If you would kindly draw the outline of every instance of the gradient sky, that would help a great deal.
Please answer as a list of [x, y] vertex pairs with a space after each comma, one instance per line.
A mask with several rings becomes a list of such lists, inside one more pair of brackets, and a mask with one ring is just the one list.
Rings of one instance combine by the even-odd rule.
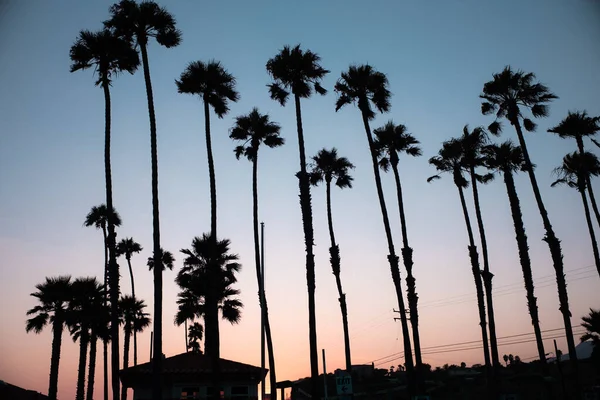
[[[410, 241], [414, 251], [414, 270], [419, 295], [422, 347], [477, 340], [480, 336], [472, 275], [466, 249], [467, 239], [458, 196], [449, 178], [427, 185], [426, 178], [434, 173], [427, 161], [448, 137], [459, 135], [464, 124], [487, 125], [492, 119], [481, 115], [479, 95], [484, 83], [508, 64], [534, 73], [561, 98], [552, 103], [549, 115], [527, 139], [551, 220], [563, 245], [574, 326], [590, 307], [600, 307], [597, 275], [578, 193], [568, 188], [550, 189], [551, 171], [575, 145], [545, 132], [573, 109], [587, 109], [591, 115], [600, 115], [600, 3], [590, 0], [560, 1], [537, 0], [496, 2], [472, 0], [423, 1], [335, 1], [164, 2], [184, 34], [181, 46], [169, 50], [152, 43], [149, 50], [158, 128], [161, 229], [162, 247], [175, 253], [177, 270], [181, 265], [180, 249], [189, 246], [193, 237], [209, 230], [209, 187], [200, 99], [177, 93], [174, 81], [190, 61], [217, 59], [237, 78], [241, 99], [222, 120], [211, 117], [218, 193], [219, 234], [230, 239], [244, 266], [238, 280], [245, 306], [242, 321], [237, 327], [222, 323], [222, 357], [259, 365], [259, 314], [253, 260], [250, 162], [236, 161], [228, 134], [234, 118], [256, 106], [280, 124], [287, 143], [283, 148], [262, 150], [259, 169], [261, 218], [266, 224], [266, 281], [279, 380], [300, 378], [309, 375], [307, 308], [303, 237], [295, 171], [299, 170], [294, 109], [277, 105], [268, 97], [265, 64], [283, 45], [299, 43], [321, 55], [323, 66], [332, 71], [322, 82], [329, 90], [350, 63], [369, 63], [388, 75], [393, 94], [391, 113], [378, 116], [371, 126], [378, 127], [390, 119], [406, 125], [422, 143], [424, 157], [401, 160]], [[39, 335], [25, 333], [25, 312], [36, 303], [29, 295], [47, 275], [102, 276], [103, 257], [101, 232], [81, 226], [90, 207], [105, 201], [103, 161], [104, 100], [91, 71], [69, 74], [69, 49], [81, 29], [99, 30], [112, 1], [0, 1], [0, 254], [0, 380], [47, 393], [51, 336], [49, 328]], [[387, 250], [366, 142], [358, 110], [352, 106], [335, 113], [333, 91], [327, 95], [302, 102], [307, 155], [334, 146], [356, 165], [354, 189], [333, 192], [334, 221], [342, 257], [342, 279], [348, 302], [353, 363], [368, 363], [402, 351], [400, 324], [392, 319], [397, 304], [386, 258]], [[113, 83], [113, 183], [115, 204], [124, 221], [119, 237], [132, 236], [145, 247], [134, 259], [137, 294], [152, 306], [152, 277], [144, 263], [152, 248], [149, 125], [142, 72], [118, 77]], [[480, 190], [488, 237], [491, 270], [495, 273], [497, 335], [501, 337], [531, 332], [507, 199], [501, 179]], [[343, 367], [343, 335], [334, 279], [329, 265], [324, 188], [313, 190], [316, 244], [318, 347], [326, 349], [328, 370]], [[562, 327], [551, 262], [528, 180], [523, 175], [517, 178], [532, 257], [543, 331]], [[164, 273], [164, 351], [168, 357], [184, 351], [184, 331], [172, 325], [177, 288], [173, 281], [176, 271]], [[74, 397], [78, 352], [77, 347], [65, 333], [60, 368], [59, 397]], [[433, 364], [482, 362], [481, 350], [425, 354], [424, 361]], [[391, 174], [383, 179], [396, 245], [400, 249], [400, 230]], [[500, 354], [511, 352], [525, 359], [536, 356], [534, 343], [500, 347]], [[139, 336], [139, 360], [148, 361], [149, 331]], [[391, 357], [375, 363], [385, 369], [402, 361]], [[95, 397], [101, 397], [100, 353]], [[123, 271], [122, 292], [131, 290], [128, 275]], [[501, 140], [516, 136], [508, 127]]]

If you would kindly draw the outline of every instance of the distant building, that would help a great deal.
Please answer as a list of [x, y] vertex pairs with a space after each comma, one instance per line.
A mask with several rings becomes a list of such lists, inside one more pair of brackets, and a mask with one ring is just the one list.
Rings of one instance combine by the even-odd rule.
[[45, 395], [32, 390], [28, 390], [5, 382], [0, 380], [0, 399], [13, 400], [45, 400], [50, 399]]
[[[211, 377], [212, 373], [212, 365], [211, 358], [203, 354], [188, 352], [163, 359], [163, 400], [200, 400], [209, 399], [213, 392]], [[235, 400], [253, 400], [258, 398], [258, 384], [266, 373], [266, 369], [261, 375], [261, 368], [254, 366], [224, 359], [219, 359], [219, 365], [221, 372], [221, 398]], [[151, 400], [153, 379], [152, 372], [152, 363], [150, 362], [121, 370], [120, 378], [123, 385], [128, 388], [132, 388], [134, 392], [133, 400]]]

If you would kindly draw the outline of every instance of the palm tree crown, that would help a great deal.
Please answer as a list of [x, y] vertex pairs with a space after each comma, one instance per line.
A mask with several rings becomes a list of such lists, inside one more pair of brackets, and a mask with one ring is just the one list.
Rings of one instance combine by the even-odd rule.
[[[86, 216], [84, 226], [89, 227], [94, 226], [98, 229], [105, 229], [107, 225], [108, 221], [108, 210], [106, 204], [102, 204], [98, 206], [93, 206], [90, 211]], [[112, 221], [115, 227], [120, 226], [122, 222], [121, 218], [117, 211], [113, 209], [112, 216]]]
[[94, 277], [88, 277], [84, 278], [78, 278], [72, 282], [71, 287], [72, 296], [69, 305], [67, 322], [74, 341], [78, 340], [82, 334], [87, 334], [93, 325], [97, 324], [96, 320], [102, 317], [104, 300], [104, 286]]
[[261, 114], [256, 107], [249, 114], [236, 117], [234, 128], [231, 129], [230, 136], [231, 139], [242, 141], [242, 145], [237, 146], [234, 150], [237, 159], [243, 156], [251, 161], [255, 160], [260, 144], [262, 143], [271, 148], [282, 146], [285, 142], [284, 138], [280, 137], [280, 125], [270, 120], [268, 114]]
[[188, 348], [192, 350], [192, 352], [201, 353], [200, 344], [199, 342], [202, 340], [204, 332], [203, 326], [200, 323], [196, 322], [189, 326], [188, 333], [189, 339], [189, 343]]
[[117, 256], [125, 256], [128, 261], [134, 253], [140, 253], [143, 249], [141, 245], [135, 241], [132, 237], [128, 237], [121, 240], [117, 245], [116, 252]]
[[144, 300], [138, 300], [132, 296], [126, 295], [119, 300], [119, 310], [120, 314], [119, 319], [120, 324], [123, 324], [126, 332], [131, 333], [134, 331], [140, 332], [150, 325], [151, 321], [149, 317], [149, 314], [144, 311], [146, 307]]
[[600, 349], [600, 311], [591, 309], [589, 315], [582, 317], [582, 322], [581, 326], [586, 329], [586, 333], [581, 337], [581, 341], [591, 340], [594, 343], [595, 351]]
[[388, 88], [389, 84], [387, 77], [384, 73], [377, 71], [370, 65], [362, 65], [358, 66], [350, 66], [348, 71], [342, 73], [341, 77], [335, 85], [335, 90], [338, 94], [338, 98], [336, 102], [336, 112], [344, 106], [356, 102], [359, 108], [369, 119], [373, 119], [375, 115], [372, 105], [381, 113], [388, 112], [391, 106], [390, 101], [391, 93]]
[[[172, 253], [161, 248], [161, 252], [160, 256], [163, 272], [167, 267], [169, 270], [173, 270], [175, 259]], [[149, 270], [153, 270], [154, 264], [154, 257], [148, 257], [147, 264], [149, 268]]]
[[585, 190], [588, 179], [592, 176], [600, 176], [600, 161], [595, 154], [588, 152], [581, 153], [577, 152], [569, 153], [563, 158], [563, 162], [561, 166], [557, 167], [554, 171], [558, 178], [555, 182], [552, 183], [552, 187], [558, 184], [566, 184], [581, 191]]
[[523, 153], [520, 147], [515, 146], [513, 142], [509, 140], [500, 144], [495, 144], [487, 145], [482, 148], [482, 154], [484, 158], [485, 166], [489, 169], [494, 171], [511, 172], [523, 171], [527, 168], [523, 157]]
[[71, 276], [61, 276], [54, 278], [47, 278], [44, 283], [36, 285], [37, 292], [30, 294], [38, 300], [39, 304], [27, 311], [27, 315], [35, 315], [26, 321], [26, 330], [28, 333], [32, 331], [36, 333], [40, 333], [46, 325], [58, 322], [63, 323], [66, 317], [68, 304], [71, 299]]
[[374, 130], [375, 139], [374, 140], [374, 149], [376, 152], [380, 168], [387, 172], [389, 169], [390, 165], [397, 165], [399, 161], [399, 153], [405, 153], [414, 157], [421, 156], [422, 152], [419, 146], [420, 142], [411, 134], [407, 132], [407, 127], [401, 124], [395, 125], [392, 120], [383, 126]]
[[[428, 162], [435, 167], [440, 173], [452, 173], [454, 182], [456, 186], [463, 189], [469, 187], [469, 181], [463, 176], [462, 151], [462, 145], [458, 139], [451, 139], [442, 143], [442, 147], [439, 151], [437, 156], [431, 157]], [[439, 173], [427, 179], [428, 182], [440, 178]]]
[[349, 172], [356, 167], [345, 157], [338, 157], [337, 150], [335, 147], [330, 150], [322, 149], [312, 158], [313, 162], [310, 174], [310, 180], [312, 185], [317, 186], [319, 183], [324, 181], [330, 183], [335, 177], [335, 185], [341, 188], [351, 188], [353, 179]]
[[600, 131], [600, 117], [592, 117], [588, 116], [587, 111], [581, 112], [569, 112], [567, 116], [559, 124], [554, 127], [549, 129], [548, 132], [554, 133], [563, 138], [574, 138], [579, 140], [584, 137], [591, 137]]

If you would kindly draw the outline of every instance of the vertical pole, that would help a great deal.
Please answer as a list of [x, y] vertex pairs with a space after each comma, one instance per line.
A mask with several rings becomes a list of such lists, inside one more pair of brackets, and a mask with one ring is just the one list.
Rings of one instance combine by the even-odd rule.
[[184, 324], [185, 342], [185, 348], [186, 354], [188, 351], [188, 347], [189, 349], [188, 342], [188, 332], [187, 319], [186, 319]]
[[[261, 280], [259, 290], [259, 294], [261, 306], [261, 369], [262, 373], [261, 390], [261, 400], [265, 400], [266, 389], [265, 384], [266, 380], [265, 369], [265, 347], [264, 304], [264, 278], [265, 274], [264, 267], [264, 222], [261, 222], [261, 267], [260, 265], [261, 273]], [[271, 392], [272, 390], [275, 388], [271, 388]]]
[[153, 331], [151, 331], [150, 342], [150, 361], [152, 361], [153, 345]]
[[563, 396], [566, 400], [567, 396], [566, 389], [563, 375], [562, 370], [561, 361], [561, 357], [558, 350], [556, 342], [556, 340], [553, 340], [554, 343], [555, 355], [556, 360], [560, 379], [562, 388]]
[[325, 353], [325, 349], [322, 349], [323, 366], [324, 384], [324, 399], [327, 400], [328, 400], [327, 380], [326, 364]]

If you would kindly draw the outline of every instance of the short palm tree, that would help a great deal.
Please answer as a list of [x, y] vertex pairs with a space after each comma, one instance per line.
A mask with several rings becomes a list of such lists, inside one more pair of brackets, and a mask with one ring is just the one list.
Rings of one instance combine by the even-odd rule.
[[439, 179], [441, 173], [452, 173], [453, 181], [458, 190], [468, 235], [469, 244], [468, 248], [472, 270], [476, 288], [477, 300], [481, 331], [485, 364], [488, 374], [491, 367], [487, 332], [486, 325], [486, 317], [484, 295], [478, 252], [474, 239], [473, 232], [464, 194], [464, 190], [468, 187], [469, 181], [464, 177], [462, 159], [463, 154], [462, 145], [458, 139], [453, 139], [443, 142], [442, 147], [439, 151], [437, 156], [430, 158], [429, 163], [437, 169], [438, 174], [428, 178], [428, 182]]
[[[170, 251], [165, 251], [162, 247], [160, 250], [160, 258], [159, 256], [163, 272], [167, 267], [169, 270], [173, 270], [175, 259], [173, 255]], [[147, 265], [150, 271], [154, 270], [155, 257], [148, 257], [147, 261]]]
[[327, 216], [330, 240], [330, 261], [333, 273], [335, 277], [338, 293], [342, 317], [346, 370], [351, 373], [351, 359], [350, 342], [346, 296], [342, 289], [341, 276], [341, 260], [339, 247], [336, 241], [333, 225], [331, 199], [331, 183], [333, 182], [340, 188], [351, 188], [353, 178], [350, 174], [350, 170], [355, 167], [346, 157], [338, 157], [337, 149], [333, 148], [331, 150], [323, 149], [318, 152], [316, 156], [312, 157], [312, 167], [310, 173], [310, 178], [311, 184], [315, 186], [324, 181], [326, 188], [326, 198]]
[[37, 285], [36, 286], [37, 291], [30, 294], [38, 300], [38, 304], [27, 311], [27, 316], [33, 316], [26, 321], [26, 332], [34, 332], [39, 334], [46, 326], [51, 325], [53, 334], [49, 381], [48, 397], [52, 400], [57, 400], [59, 367], [62, 338], [62, 333], [66, 322], [68, 305], [71, 298], [71, 276], [61, 276], [53, 278], [46, 278], [45, 282]]
[[[148, 0], [138, 3], [133, 0], [122, 0], [110, 7], [111, 18], [103, 24], [119, 36], [131, 40], [141, 53], [148, 106], [150, 125], [152, 193], [153, 227], [153, 254], [157, 264], [160, 259], [160, 234], [159, 213], [157, 132], [153, 92], [150, 74], [147, 48], [149, 39], [154, 37], [158, 44], [167, 48], [175, 47], [181, 43], [181, 33], [176, 27], [176, 22], [173, 16], [164, 8], [159, 6], [156, 2]], [[153, 399], [157, 400], [163, 397], [160, 382], [162, 367], [162, 270], [158, 268], [154, 270], [154, 350], [155, 359], [153, 363]], [[118, 354], [112, 359], [113, 373], [113, 399], [119, 400]], [[118, 349], [118, 344], [114, 348]]]
[[[597, 145], [599, 143], [592, 138], [600, 131], [600, 117], [592, 117], [588, 116], [587, 111], [581, 112], [569, 112], [567, 116], [556, 126], [547, 131], [553, 133], [562, 138], [572, 138], [576, 140], [579, 153], [582, 154], [585, 152], [583, 138], [588, 136]], [[587, 191], [590, 197], [590, 202], [594, 211], [598, 224], [600, 224], [600, 212], [597, 205], [590, 179], [586, 183], [587, 187]]]
[[[143, 300], [137, 300], [135, 297], [126, 295], [121, 297], [119, 301], [119, 319], [124, 329], [124, 342], [123, 365], [123, 370], [129, 367], [129, 355], [130, 339], [133, 332], [141, 332], [150, 325], [151, 321], [148, 314], [145, 311], [146, 305]], [[121, 398], [122, 400], [126, 400], [127, 396], [127, 388], [122, 385]]]
[[200, 344], [201, 339], [202, 341], [204, 331], [203, 327], [200, 323], [196, 322], [189, 326], [189, 337], [190, 341], [188, 346], [190, 350], [195, 353], [201, 353]]
[[103, 301], [99, 303], [94, 300], [93, 315], [89, 322], [90, 334], [90, 341], [88, 379], [88, 384], [86, 392], [86, 400], [94, 400], [94, 389], [96, 364], [97, 342], [99, 339], [107, 343], [110, 339], [110, 308]]
[[563, 164], [554, 170], [558, 178], [552, 185], [565, 184], [576, 189], [580, 194], [582, 201], [587, 224], [592, 246], [596, 268], [600, 275], [600, 255], [592, 221], [588, 202], [586, 194], [587, 183], [591, 181], [590, 177], [600, 175], [600, 161], [597, 156], [589, 152], [575, 152], [566, 155], [563, 159]]
[[[234, 140], [241, 141], [241, 145], [236, 146], [235, 151], [236, 158], [245, 157], [252, 163], [253, 212], [253, 228], [256, 271], [263, 322], [266, 338], [269, 361], [270, 387], [275, 388], [277, 383], [276, 378], [274, 350], [268, 314], [268, 309], [263, 277], [262, 279], [259, 233], [258, 198], [258, 151], [262, 143], [271, 149], [284, 145], [284, 139], [279, 136], [280, 127], [277, 123], [270, 121], [268, 115], [260, 113], [256, 107], [249, 114], [236, 117], [235, 126], [231, 129], [230, 137]], [[276, 400], [276, 390], [272, 390], [272, 397]]]
[[[143, 250], [142, 246], [133, 239], [134, 238], [129, 237], [121, 240], [117, 245], [117, 256], [125, 256], [128, 264], [131, 279], [132, 297], [136, 299], [135, 292], [134, 278], [133, 271], [131, 261], [131, 256], [135, 253], [139, 253]], [[134, 330], [134, 365], [137, 365], [137, 334]]]
[[401, 280], [399, 266], [399, 258], [396, 254], [391, 231], [390, 223], [382, 187], [378, 161], [370, 126], [369, 121], [375, 118], [375, 112], [373, 108], [381, 113], [388, 112], [391, 106], [390, 101], [391, 94], [388, 88], [389, 83], [386, 75], [376, 70], [371, 65], [361, 65], [359, 66], [350, 66], [348, 70], [342, 74], [335, 86], [335, 90], [338, 96], [336, 103], [336, 111], [347, 105], [356, 103], [361, 113], [363, 124], [367, 138], [372, 161], [373, 170], [384, 226], [388, 247], [388, 260], [395, 288], [399, 307], [403, 338], [405, 363], [410, 385], [409, 392], [414, 392], [413, 381], [414, 367], [405, 305], [402, 295]]
[[273, 81], [269, 86], [270, 97], [284, 106], [291, 92], [294, 98], [297, 128], [300, 170], [297, 176], [299, 180], [300, 202], [306, 251], [309, 327], [309, 348], [311, 372], [311, 394], [313, 398], [319, 397], [319, 382], [318, 353], [316, 327], [315, 283], [314, 244], [314, 234], [309, 177], [307, 171], [307, 167], [301, 109], [301, 99], [309, 98], [314, 92], [324, 96], [328, 91], [321, 86], [321, 80], [330, 72], [321, 66], [319, 55], [309, 50], [304, 50], [298, 45], [294, 47], [286, 46], [276, 55], [267, 61], [266, 68]]
[[580, 340], [583, 342], [589, 340], [591, 340], [594, 346], [593, 354], [597, 354], [600, 350], [600, 310], [595, 310], [590, 308], [590, 313], [586, 316], [582, 317], [582, 321], [581, 326], [585, 328], [586, 330], [585, 334], [581, 336]]
[[545, 353], [540, 326], [537, 302], [534, 291], [534, 287], [528, 241], [523, 221], [520, 203], [515, 184], [514, 178], [514, 174], [520, 171], [525, 171], [526, 167], [521, 149], [509, 141], [499, 144], [486, 145], [482, 150], [486, 167], [495, 172], [501, 172], [503, 176], [507, 191], [515, 232], [520, 262], [523, 274], [527, 303], [529, 312], [534, 330], [539, 359], [544, 366], [546, 360]]
[[[493, 80], [484, 84], [483, 91], [480, 96], [483, 100], [482, 109], [483, 114], [495, 114], [496, 118], [506, 118], [515, 129], [522, 152], [527, 171], [546, 234], [543, 240], [548, 244], [555, 272], [559, 297], [560, 310], [562, 314], [569, 353], [569, 357], [575, 368], [577, 368], [577, 358], [572, 327], [564, 269], [563, 256], [560, 241], [557, 237], [552, 226], [539, 189], [532, 162], [529, 155], [523, 132], [522, 126], [528, 131], [534, 131], [537, 125], [521, 112], [526, 109], [530, 111], [533, 117], [545, 117], [548, 113], [548, 103], [557, 98], [546, 86], [536, 81], [535, 74], [521, 71], [513, 71], [509, 65], [501, 72], [493, 75]], [[488, 127], [492, 133], [501, 133], [501, 123], [497, 120]]]
[[87, 361], [87, 353], [91, 335], [91, 328], [97, 313], [102, 308], [104, 290], [103, 285], [97, 281], [95, 277], [89, 277], [85, 278], [77, 278], [71, 285], [71, 298], [68, 308], [68, 315], [66, 321], [72, 335], [74, 341], [79, 340], [80, 348], [76, 394], [76, 400], [84, 400], [85, 388], [85, 376]]
[[[103, 236], [104, 260], [104, 277], [105, 299], [105, 306], [108, 306], [107, 298], [108, 280], [108, 265], [109, 257], [107, 241], [107, 228], [109, 216], [108, 209], [104, 203], [98, 206], [93, 206], [87, 215], [83, 226], [89, 227], [93, 226], [97, 229], [102, 230]], [[104, 391], [104, 399], [108, 400], [108, 340], [106, 335], [103, 340], [103, 375], [104, 383], [103, 387]], [[113, 207], [112, 217], [114, 227], [119, 227], [122, 222], [118, 212]]]
[[409, 245], [402, 190], [398, 166], [399, 162], [399, 155], [403, 153], [414, 157], [421, 156], [422, 152], [419, 146], [419, 141], [411, 134], [407, 132], [407, 128], [403, 124], [395, 125], [392, 120], [383, 126], [374, 130], [375, 139], [373, 144], [376, 152], [380, 168], [385, 172], [389, 172], [390, 165], [394, 175], [401, 226], [403, 245], [401, 250], [404, 264], [407, 272], [407, 295], [413, 336], [416, 368], [420, 371], [422, 364], [422, 360], [420, 344], [420, 338], [418, 326], [418, 296], [416, 292], [416, 281], [413, 275], [413, 250]]
[[186, 352], [189, 350], [188, 334], [188, 320], [193, 322], [197, 318], [201, 318], [204, 314], [204, 309], [198, 306], [198, 299], [192, 292], [185, 290], [178, 294], [177, 302], [178, 308], [174, 318], [174, 324], [178, 326], [184, 325]]

